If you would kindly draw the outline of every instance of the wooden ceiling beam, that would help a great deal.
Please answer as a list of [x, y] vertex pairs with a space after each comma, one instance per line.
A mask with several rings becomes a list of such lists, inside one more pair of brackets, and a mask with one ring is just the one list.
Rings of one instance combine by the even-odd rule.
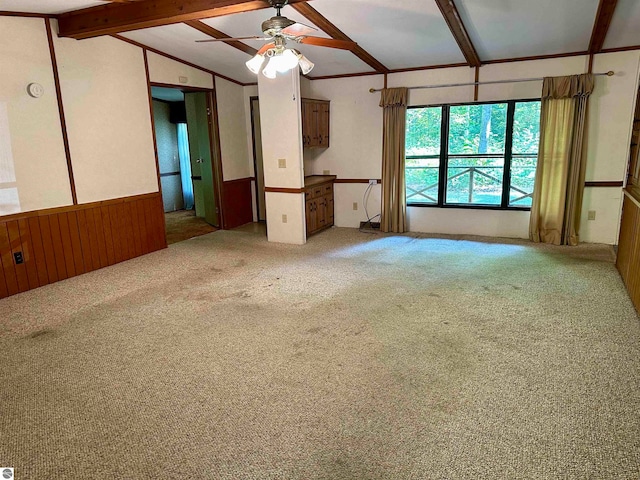
[[480, 67], [482, 64], [458, 12], [453, 0], [435, 0], [450, 30], [470, 67]]
[[[204, 18], [208, 18], [267, 8], [272, 8], [267, 0], [142, 0], [137, 2], [119, 3], [113, 3], [58, 15], [59, 36], [80, 39], [89, 38], [104, 35], [110, 35], [133, 30], [177, 23]], [[289, 0], [290, 5], [308, 0]]]
[[[352, 42], [353, 40], [339, 29], [321, 14], [307, 3], [303, 2], [293, 4], [289, 1], [292, 7], [310, 21], [331, 37], [335, 39]], [[351, 52], [374, 69], [377, 73], [387, 73], [389, 69], [358, 45]]]
[[[210, 26], [199, 20], [190, 20], [183, 23], [215, 39], [220, 39], [231, 38], [230, 36]], [[252, 56], [257, 55], [257, 49], [254, 48], [238, 40], [226, 40], [222, 42]]]
[[589, 48], [589, 54], [596, 54], [601, 52], [614, 12], [617, 5], [617, 0], [600, 0], [591, 36]]

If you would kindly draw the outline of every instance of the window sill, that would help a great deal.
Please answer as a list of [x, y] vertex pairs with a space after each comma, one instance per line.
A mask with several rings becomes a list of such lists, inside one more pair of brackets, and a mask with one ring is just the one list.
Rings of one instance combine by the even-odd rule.
[[505, 207], [490, 205], [469, 205], [449, 204], [441, 205], [433, 204], [409, 203], [406, 207], [429, 208], [459, 209], [468, 210], [482, 210], [515, 211], [530, 211], [532, 207]]

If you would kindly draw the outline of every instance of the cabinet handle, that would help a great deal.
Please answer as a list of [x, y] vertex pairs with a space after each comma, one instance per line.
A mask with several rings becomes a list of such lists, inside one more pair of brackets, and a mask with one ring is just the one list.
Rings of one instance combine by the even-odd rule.
[[322, 144], [323, 142], [323, 137], [321, 134], [319, 137], [319, 143]]

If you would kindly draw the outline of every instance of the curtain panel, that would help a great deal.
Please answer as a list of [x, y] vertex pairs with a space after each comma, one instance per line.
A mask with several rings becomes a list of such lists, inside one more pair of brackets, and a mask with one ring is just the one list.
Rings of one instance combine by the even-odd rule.
[[194, 195], [191, 168], [187, 126], [187, 123], [177, 123], [177, 133], [179, 160], [181, 181], [184, 203], [184, 207], [186, 210], [190, 210], [194, 208]]
[[591, 74], [583, 74], [563, 77], [546, 77], [543, 83], [540, 128], [540, 143], [530, 220], [529, 236], [532, 241], [560, 245], [577, 245], [585, 177], [587, 132], [586, 121], [589, 95], [593, 92], [595, 77]]
[[383, 109], [383, 147], [382, 170], [382, 198], [381, 231], [402, 233], [406, 231], [405, 165], [405, 151], [406, 115], [408, 92], [406, 87], [382, 89], [380, 105]]

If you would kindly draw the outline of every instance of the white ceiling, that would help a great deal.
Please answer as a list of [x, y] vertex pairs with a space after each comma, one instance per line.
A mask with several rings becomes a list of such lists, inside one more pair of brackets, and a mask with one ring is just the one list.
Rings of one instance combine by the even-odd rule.
[[203, 40], [211, 38], [203, 33], [184, 24], [174, 24], [166, 26], [157, 27], [123, 33], [122, 36], [126, 37], [148, 46], [234, 79], [243, 83], [252, 83], [256, 81], [255, 76], [248, 70], [244, 64], [250, 57], [245, 53], [221, 42], [197, 43], [196, 40]]
[[59, 14], [84, 8], [106, 4], [111, 2], [94, 0], [0, 0], [0, 11], [11, 11], [31, 13], [54, 14]]
[[[372, 68], [350, 52], [339, 50], [300, 44], [291, 44], [316, 65], [310, 75], [312, 77], [353, 73], [371, 72]], [[274, 10], [266, 9], [226, 16], [204, 19], [203, 22], [231, 36], [240, 37], [262, 34], [260, 26], [262, 22], [275, 14]], [[315, 28], [319, 28], [290, 6], [286, 6], [282, 11], [283, 15], [290, 19]], [[249, 41], [244, 42], [258, 50], [265, 43], [261, 41]], [[327, 38], [331, 38], [325, 32], [319, 30], [313, 35]], [[245, 62], [249, 57], [245, 53]], [[256, 81], [254, 76], [252, 82]]]
[[604, 43], [604, 48], [615, 48], [640, 45], [640, 1], [636, 0], [618, 0], [617, 6], [613, 16], [607, 36]]
[[588, 49], [599, 0], [455, 0], [462, 20], [481, 60], [490, 60], [576, 52], [584, 52]]
[[389, 69], [408, 68], [429, 65], [459, 63], [465, 60], [435, 2], [422, 0], [391, 1], [387, 0], [315, 0], [309, 4]]
[[[587, 51], [599, 0], [454, 0], [472, 41], [482, 61]], [[387, 68], [394, 70], [465, 62], [464, 58], [434, 0], [311, 0], [309, 4]], [[184, 24], [176, 24], [123, 33], [122, 35], [143, 44], [200, 66], [243, 83], [256, 83], [256, 77], [247, 70], [244, 64], [249, 55], [222, 42], [196, 43], [197, 39], [209, 39], [206, 35]], [[370, 72], [374, 69], [351, 52], [306, 45], [295, 46], [316, 65], [309, 77], [315, 77]], [[640, 45], [640, 0], [619, 0], [603, 48], [616, 48]], [[261, 35], [260, 23], [276, 13], [272, 8], [202, 20], [207, 24], [231, 36]], [[55, 14], [108, 3], [97, 0], [0, 0], [0, 11], [15, 11], [32, 13]], [[312, 26], [311, 22], [288, 5], [281, 13], [293, 20]], [[247, 44], [258, 49], [263, 42], [247, 40]], [[318, 31], [317, 36], [328, 37], [325, 32]]]

